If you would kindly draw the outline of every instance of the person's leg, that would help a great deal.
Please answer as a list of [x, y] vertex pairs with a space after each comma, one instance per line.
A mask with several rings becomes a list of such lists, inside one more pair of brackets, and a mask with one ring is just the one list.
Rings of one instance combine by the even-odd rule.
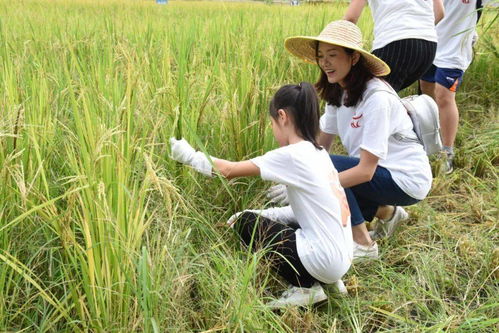
[[[363, 224], [365, 220], [360, 209], [358, 205], [354, 194], [350, 188], [344, 188], [347, 199], [351, 215], [351, 221], [352, 227]], [[359, 159], [352, 157], [340, 155], [329, 155], [332, 161], [334, 166], [339, 173], [346, 170], [350, 169], [354, 167], [359, 163]], [[355, 240], [355, 234], [354, 237]]]
[[393, 212], [394, 209], [386, 206], [408, 206], [417, 203], [419, 200], [413, 198], [405, 193], [395, 182], [392, 177], [390, 171], [383, 167], [379, 166], [376, 169], [371, 181], [354, 186], [351, 188], [356, 198], [361, 211], [366, 221], [372, 221], [374, 217], [385, 218]]
[[295, 230], [286, 225], [264, 218], [252, 212], [243, 212], [238, 218], [234, 224], [234, 228], [239, 235], [243, 243], [253, 251], [261, 249], [267, 249], [266, 258], [270, 261], [272, 266], [278, 273], [282, 277], [289, 283], [298, 287], [309, 288], [317, 282], [306, 270], [298, 256], [296, 244], [296, 239]]
[[447, 156], [446, 165], [446, 173], [450, 173], [453, 171], [454, 143], [457, 133], [459, 121], [459, 115], [458, 108], [456, 103], [455, 96], [457, 90], [462, 81], [463, 71], [456, 69], [436, 68], [435, 79], [436, 83], [435, 88], [435, 99], [439, 109], [439, 116], [440, 120], [443, 149]]
[[435, 101], [435, 84], [434, 82], [430, 82], [423, 80], [421, 80], [419, 81], [420, 85], [421, 93], [424, 94], [428, 95], [434, 99]]
[[[359, 206], [357, 202], [356, 196], [350, 188], [344, 188], [347, 199], [351, 215], [351, 219], [353, 240], [357, 243], [366, 246], [370, 246], [373, 242], [370, 236], [366, 226], [364, 217]], [[353, 157], [338, 155], [329, 155], [334, 165], [338, 172], [341, 172], [349, 169], [355, 166], [359, 163], [359, 159]]]
[[459, 120], [459, 114], [457, 106], [455, 99], [455, 91], [452, 91], [438, 83], [435, 86], [435, 96], [439, 109], [439, 115], [441, 127], [442, 141], [444, 146], [452, 147], [454, 143], [457, 132]]
[[366, 224], [364, 222], [356, 225], [352, 225], [352, 236], [354, 241], [358, 244], [365, 246], [370, 246], [374, 243], [371, 237], [367, 228]]
[[370, 182], [363, 183], [351, 188], [355, 196], [360, 209], [364, 217], [367, 221], [371, 221], [374, 217], [378, 217], [379, 220], [374, 231], [370, 236], [373, 239], [377, 239], [391, 236], [395, 231], [399, 224], [408, 218], [408, 215], [401, 206], [411, 205], [419, 201], [411, 197], [401, 190], [399, 186], [394, 181], [389, 171], [382, 167], [378, 166], [373, 177]]
[[432, 64], [427, 71], [422, 76], [419, 81], [419, 86], [422, 94], [424, 94], [428, 95], [434, 99], [435, 101], [435, 77], [436, 67]]
[[[265, 304], [271, 308], [278, 308], [290, 306], [302, 306], [309, 305], [324, 301], [327, 297], [320, 283], [307, 272], [298, 255], [296, 244], [296, 230], [288, 226], [262, 217], [252, 212], [243, 212], [238, 218], [234, 224], [234, 228], [239, 235], [242, 241], [253, 251], [261, 248], [266, 249], [265, 258], [270, 262], [272, 267], [292, 286], [278, 298]], [[335, 284], [340, 292], [345, 293], [346, 289], [340, 279]]]
[[381, 205], [383, 206], [379, 206], [376, 212], [375, 217], [385, 220], [390, 219], [393, 215], [395, 211], [395, 206], [389, 205]]

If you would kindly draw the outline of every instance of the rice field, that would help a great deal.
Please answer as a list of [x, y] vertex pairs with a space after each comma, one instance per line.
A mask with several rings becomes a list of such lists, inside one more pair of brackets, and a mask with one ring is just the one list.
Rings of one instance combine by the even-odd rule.
[[[393, 238], [381, 242], [381, 261], [355, 265], [345, 278], [350, 295], [342, 298], [329, 289], [329, 302], [319, 307], [272, 312], [263, 305], [272, 295], [278, 295], [285, 287], [260, 259], [262, 253], [248, 254], [224, 223], [235, 211], [266, 206], [264, 191], [269, 185], [258, 179], [208, 179], [169, 160], [168, 137], [181, 136], [213, 155], [230, 159], [246, 159], [275, 148], [266, 107], [274, 91], [282, 84], [303, 81], [316, 82], [317, 69], [291, 58], [282, 47], [285, 36], [316, 35], [328, 21], [341, 18], [346, 4], [339, 2], [294, 7], [274, 4], [173, 1], [161, 6], [152, 1], [100, 0], [0, 0], [0, 267], [0, 332], [489, 332], [499, 331], [499, 234], [498, 230], [499, 102], [499, 62], [497, 8], [486, 10], [479, 27], [480, 39], [476, 47], [476, 57], [457, 96], [462, 118], [457, 140], [456, 170], [451, 176], [441, 176], [439, 159], [432, 161], [435, 173], [434, 188], [427, 199], [409, 209], [412, 218]], [[372, 37], [370, 15], [366, 10], [359, 24], [369, 44]], [[338, 142], [333, 149], [342, 152]], [[416, 92], [413, 86], [405, 94]]]

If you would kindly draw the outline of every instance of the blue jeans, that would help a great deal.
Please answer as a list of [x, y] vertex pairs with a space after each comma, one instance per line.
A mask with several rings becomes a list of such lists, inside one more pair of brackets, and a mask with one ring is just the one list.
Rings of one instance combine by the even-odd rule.
[[[351, 213], [351, 221], [353, 226], [358, 225], [366, 221], [372, 221], [376, 213], [379, 206], [385, 205], [406, 206], [414, 204], [420, 201], [406, 194], [393, 180], [389, 170], [378, 165], [371, 181], [364, 183], [345, 189], [347, 199]], [[337, 155], [330, 155], [332, 161], [336, 169], [340, 172], [351, 168], [355, 166], [359, 163], [359, 158]]]

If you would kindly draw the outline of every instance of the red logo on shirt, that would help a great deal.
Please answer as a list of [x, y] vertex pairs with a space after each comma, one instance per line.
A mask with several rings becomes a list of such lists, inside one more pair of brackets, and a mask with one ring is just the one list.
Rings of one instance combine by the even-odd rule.
[[362, 118], [363, 114], [362, 114], [358, 116], [353, 116], [352, 119], [353, 119], [350, 125], [351, 125], [352, 128], [357, 128], [361, 127], [359, 123], [359, 120]]
[[462, 3], [467, 4], [471, 3], [470, 2], [470, 0], [462, 0]]

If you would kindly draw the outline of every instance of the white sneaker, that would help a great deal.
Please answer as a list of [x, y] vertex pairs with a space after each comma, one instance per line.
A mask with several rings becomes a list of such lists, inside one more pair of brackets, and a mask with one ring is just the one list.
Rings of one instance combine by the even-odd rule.
[[454, 154], [445, 153], [444, 168], [444, 174], [447, 175], [451, 174], [454, 170], [453, 164]]
[[280, 298], [270, 302], [266, 305], [272, 308], [282, 308], [290, 306], [305, 306], [315, 304], [323, 301], [327, 299], [327, 295], [325, 293], [323, 288], [319, 283], [315, 283], [311, 288], [304, 288], [292, 286], [282, 294]]
[[409, 215], [403, 208], [399, 206], [395, 206], [395, 210], [393, 215], [389, 220], [378, 219], [375, 229], [372, 233], [370, 233], [372, 239], [375, 240], [389, 237], [393, 234], [400, 223], [408, 219]]
[[335, 289], [341, 294], [344, 295], [348, 295], [348, 291], [344, 284], [342, 280], [341, 279], [337, 281], [334, 284]]
[[370, 246], [367, 246], [359, 244], [354, 241], [353, 252], [353, 261], [358, 262], [366, 260], [377, 259], [379, 258], [378, 247], [377, 243], [373, 242]]

